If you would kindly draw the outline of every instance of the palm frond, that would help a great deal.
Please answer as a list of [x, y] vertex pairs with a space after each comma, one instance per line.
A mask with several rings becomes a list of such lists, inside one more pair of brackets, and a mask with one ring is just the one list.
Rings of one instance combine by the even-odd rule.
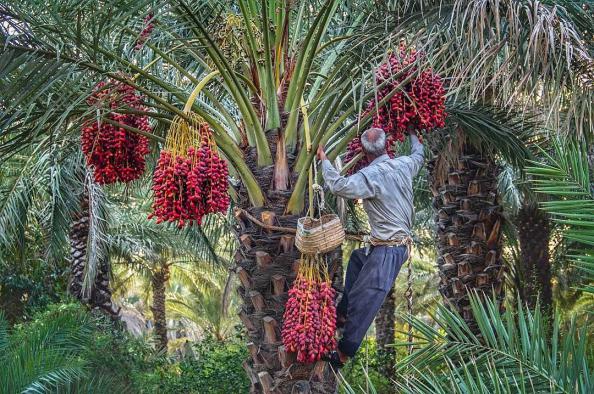
[[183, 265], [173, 266], [171, 278], [170, 291], [167, 300], [167, 304], [170, 316], [174, 318], [184, 318], [194, 322], [201, 328], [219, 339], [223, 339], [230, 334], [233, 323], [233, 319], [225, 313], [226, 306], [234, 307], [236, 299], [232, 296], [228, 297], [229, 284], [228, 280], [228, 271], [222, 267], [204, 266], [200, 269], [185, 269]]
[[85, 260], [85, 265], [83, 285], [83, 296], [89, 298], [100, 266], [108, 257], [108, 226], [106, 197], [101, 187], [94, 182], [92, 171], [88, 170], [85, 175], [84, 187], [88, 197], [89, 227], [88, 231]]
[[9, 335], [6, 347], [0, 358], [3, 363], [3, 367], [0, 371], [0, 386], [9, 392], [45, 393], [52, 390], [57, 391], [70, 383], [80, 380], [87, 376], [86, 366], [88, 362], [80, 357], [91, 340], [92, 331], [88, 317], [83, 311], [74, 312], [67, 310], [56, 310], [49, 312], [52, 318], [45, 318], [40, 322], [32, 322], [22, 329]]
[[[18, 235], [24, 232], [29, 217], [28, 212], [32, 204], [34, 181], [30, 176], [34, 172], [35, 162], [33, 157], [26, 158], [22, 157], [5, 164], [1, 169], [5, 180], [0, 187], [0, 244], [5, 248], [12, 246], [14, 241], [18, 239]], [[18, 166], [18, 168], [8, 168], [12, 165]]]
[[42, 178], [35, 178], [42, 192], [36, 200], [38, 221], [43, 230], [46, 249], [45, 255], [48, 262], [52, 264], [58, 264], [64, 260], [68, 252], [67, 239], [72, 217], [79, 204], [78, 191], [82, 190], [84, 186], [81, 182], [83, 169], [82, 155], [73, 152], [72, 145], [61, 150], [56, 146], [52, 146], [49, 151], [44, 153], [47, 157], [48, 165]]
[[471, 105], [453, 102], [447, 105], [448, 116], [446, 127], [449, 136], [455, 136], [457, 131], [461, 131], [471, 144], [484, 153], [499, 155], [503, 159], [512, 164], [517, 168], [523, 168], [526, 161], [533, 156], [528, 148], [530, 139], [533, 135], [534, 122], [520, 114], [507, 111], [500, 108], [481, 105]]
[[[588, 281], [594, 281], [594, 256], [592, 252], [594, 245], [594, 190], [590, 176], [590, 169], [585, 144], [572, 139], [562, 140], [557, 138], [553, 140], [551, 152], [542, 151], [543, 161], [539, 162], [533, 161], [531, 166], [527, 168], [527, 173], [533, 177], [532, 183], [536, 192], [548, 196], [548, 201], [542, 202], [541, 207], [552, 216], [553, 220], [561, 226], [564, 238], [576, 243], [570, 255], [574, 262], [584, 273]], [[594, 291], [591, 285], [585, 289], [590, 292]]]
[[517, 305], [516, 311], [509, 308], [501, 315], [499, 303], [473, 293], [471, 297], [472, 312], [479, 326], [480, 335], [474, 335], [461, 317], [444, 306], [439, 306], [434, 319], [435, 327], [415, 318], [408, 318], [416, 332], [415, 342], [419, 347], [415, 352], [397, 364], [397, 372], [395, 383], [399, 389], [406, 393], [455, 392], [463, 393], [495, 391], [502, 388], [510, 388], [499, 392], [520, 392], [524, 393], [553, 392], [557, 393], [588, 392], [594, 388], [593, 373], [587, 362], [587, 342], [586, 327], [578, 328], [573, 322], [562, 334], [559, 316], [549, 323], [537, 307], [533, 312], [521, 304]]
[[503, 165], [498, 178], [498, 191], [505, 209], [513, 215], [517, 214], [522, 204], [523, 196], [519, 183], [520, 181], [518, 171], [508, 164], [507, 163]]

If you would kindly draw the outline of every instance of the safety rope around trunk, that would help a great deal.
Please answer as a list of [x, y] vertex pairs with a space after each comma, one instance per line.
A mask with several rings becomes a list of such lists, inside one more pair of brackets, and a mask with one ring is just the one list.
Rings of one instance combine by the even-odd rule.
[[[292, 234], [296, 234], [296, 228], [277, 226], [267, 224], [258, 219], [245, 210], [240, 208], [235, 208], [235, 217], [243, 217], [260, 227], [267, 230], [275, 231], [283, 233]], [[363, 241], [366, 234], [356, 233], [346, 233], [345, 238], [349, 240], [358, 241]]]

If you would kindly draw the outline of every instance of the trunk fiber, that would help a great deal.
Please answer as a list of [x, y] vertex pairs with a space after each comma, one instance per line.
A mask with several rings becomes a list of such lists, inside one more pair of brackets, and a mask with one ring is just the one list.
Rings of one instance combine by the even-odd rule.
[[437, 155], [428, 165], [435, 217], [438, 254], [438, 264], [441, 280], [439, 290], [449, 305], [456, 309], [474, 331], [478, 328], [473, 318], [468, 297], [469, 291], [476, 290], [490, 296], [493, 291], [498, 298], [502, 298], [503, 277], [506, 270], [501, 258], [501, 240], [502, 210], [498, 202], [497, 183], [498, 167], [492, 159], [482, 154], [468, 143], [460, 147], [460, 153], [455, 160], [447, 159], [445, 155]]
[[550, 229], [548, 216], [534, 204], [524, 204], [519, 211], [516, 221], [520, 246], [521, 259], [518, 265], [518, 273], [520, 285], [519, 291], [522, 298], [530, 307], [534, 308], [539, 298], [543, 313], [550, 316], [552, 300], [551, 269], [549, 251]]
[[[240, 189], [240, 210], [236, 211], [237, 224], [236, 231], [241, 242], [234, 258], [236, 264], [235, 271], [240, 281], [238, 292], [243, 302], [239, 316], [247, 331], [249, 339], [247, 345], [250, 355], [244, 362], [243, 366], [251, 382], [250, 393], [282, 394], [303, 393], [336, 393], [336, 377], [326, 362], [320, 361], [313, 364], [296, 363], [296, 355], [285, 351], [280, 334], [283, 322], [284, 305], [288, 297], [288, 290], [294, 281], [298, 269], [300, 254], [294, 245], [294, 235], [265, 229], [243, 214], [243, 211], [267, 225], [296, 228], [297, 216], [283, 214], [292, 190], [273, 190], [268, 185], [273, 185], [274, 173], [274, 166], [259, 168], [255, 165], [256, 161], [255, 151], [248, 149], [246, 153], [246, 161], [256, 176], [263, 190], [268, 190], [266, 207], [260, 208], [251, 208], [244, 189]], [[342, 290], [342, 263], [341, 254], [338, 250], [326, 256], [334, 286], [338, 291]], [[270, 131], [269, 136], [272, 153], [276, 154], [276, 136]], [[287, 152], [287, 161], [290, 169], [295, 158]]]
[[167, 330], [166, 309], [166, 287], [169, 277], [169, 267], [165, 265], [153, 272], [151, 279], [152, 293], [153, 297], [151, 309], [154, 321], [154, 329], [155, 335], [158, 341], [158, 349], [166, 352], [168, 344]]
[[117, 311], [114, 310], [111, 299], [110, 278], [110, 270], [108, 257], [103, 258], [99, 265], [93, 287], [91, 290], [90, 297], [86, 297], [83, 293], [83, 285], [86, 262], [87, 243], [88, 239], [90, 222], [88, 196], [86, 187], [81, 202], [81, 208], [79, 212], [73, 219], [69, 235], [71, 248], [71, 269], [68, 288], [70, 294], [94, 310], [99, 310], [107, 314], [113, 318], [117, 317]]

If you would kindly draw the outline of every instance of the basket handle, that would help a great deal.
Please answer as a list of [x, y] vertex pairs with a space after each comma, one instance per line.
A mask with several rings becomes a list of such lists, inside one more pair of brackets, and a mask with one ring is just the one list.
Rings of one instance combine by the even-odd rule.
[[[318, 184], [316, 182], [318, 178], [317, 164], [315, 159], [313, 159], [310, 167], [308, 170], [308, 187], [309, 205], [307, 215], [314, 219], [314, 200], [317, 200], [320, 214], [318, 219], [321, 219], [321, 214], [325, 209], [325, 200], [323, 188]], [[312, 143], [309, 120], [306, 103], [302, 95], [300, 102], [300, 106], [303, 117], [303, 125], [307, 152], [311, 154], [312, 148]], [[322, 229], [324, 225], [322, 222]]]

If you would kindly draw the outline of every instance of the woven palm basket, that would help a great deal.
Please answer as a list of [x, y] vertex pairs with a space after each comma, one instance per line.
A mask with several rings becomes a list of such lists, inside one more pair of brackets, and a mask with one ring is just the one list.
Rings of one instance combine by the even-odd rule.
[[303, 217], [298, 220], [296, 237], [295, 242], [296, 247], [304, 254], [310, 254], [325, 253], [333, 250], [342, 244], [345, 238], [345, 233], [341, 222], [338, 216], [334, 214], [327, 214], [318, 219], [307, 217]]

